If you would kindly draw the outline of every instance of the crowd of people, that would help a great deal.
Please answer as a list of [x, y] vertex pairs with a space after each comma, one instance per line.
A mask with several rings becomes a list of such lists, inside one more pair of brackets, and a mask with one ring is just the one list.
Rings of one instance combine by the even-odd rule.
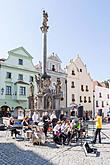
[[[35, 111], [32, 116], [32, 118], [31, 122], [28, 116], [24, 117], [24, 118], [21, 122], [22, 128], [25, 133], [30, 131], [32, 134], [34, 141], [36, 136], [37, 138], [42, 136], [43, 138], [43, 143], [47, 136], [48, 136], [48, 132], [50, 132], [50, 130], [53, 135], [53, 141], [58, 144], [69, 144], [69, 143], [73, 137], [75, 137], [77, 141], [80, 136], [81, 125], [81, 121], [83, 120], [78, 119], [77, 123], [73, 118], [72, 120], [67, 118], [63, 113], [60, 114], [59, 119], [57, 117], [54, 110], [50, 115], [48, 112], [44, 112], [41, 117], [38, 111]], [[11, 136], [16, 138], [20, 133], [16, 128], [15, 126], [16, 124], [16, 120], [13, 118], [15, 117], [10, 117], [10, 122], [9, 126], [11, 131]], [[45, 139], [44, 137], [45, 135]]]
[[[53, 133], [53, 141], [57, 144], [61, 144], [68, 145], [71, 141], [73, 138], [76, 142], [79, 138], [81, 138], [87, 135], [88, 132], [84, 126], [84, 123], [82, 118], [77, 118], [77, 120], [69, 118], [68, 118], [62, 113], [60, 114], [59, 119], [57, 117], [54, 110], [50, 115], [47, 111], [42, 114], [42, 118], [39, 113], [40, 112], [35, 111], [32, 116], [32, 118], [31, 123], [28, 116], [24, 117], [24, 118], [21, 122], [22, 128], [24, 132], [25, 133], [30, 131], [32, 136], [30, 137], [33, 138], [35, 142], [35, 138], [39, 138], [45, 143], [47, 136], [48, 138], [48, 133], [50, 130], [52, 135]], [[99, 136], [99, 143], [101, 143], [101, 136], [100, 134], [102, 126], [102, 118], [101, 116], [97, 114], [96, 119], [93, 121], [96, 121], [96, 129], [95, 136], [93, 142], [94, 143], [96, 143], [97, 136]], [[16, 123], [14, 118], [12, 117], [10, 117], [10, 126], [11, 134], [12, 138], [14, 135], [15, 137], [19, 135], [21, 133], [15, 128], [17, 127], [13, 127]]]

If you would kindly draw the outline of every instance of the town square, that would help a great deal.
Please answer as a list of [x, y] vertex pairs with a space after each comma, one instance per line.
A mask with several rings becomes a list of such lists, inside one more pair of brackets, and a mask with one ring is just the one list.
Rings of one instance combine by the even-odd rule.
[[[100, 164], [108, 165], [110, 160], [110, 88], [109, 51], [108, 45], [109, 41], [108, 37], [110, 32], [106, 25], [109, 12], [107, 13], [108, 6], [102, 0], [98, 7], [98, 2], [92, 1], [89, 2], [86, 0], [83, 4], [81, 0], [77, 1], [64, 2], [56, 2], [56, 0], [52, 2], [36, 2], [32, 0], [32, 2], [13, 0], [6, 1], [1, 0], [0, 17], [2, 21], [1, 29], [0, 64], [0, 165], [87, 165]], [[100, 15], [105, 18], [105, 21], [101, 19]], [[103, 40], [99, 39], [102, 34]], [[75, 55], [69, 55], [70, 52]], [[76, 22], [77, 28], [74, 26]], [[102, 12], [102, 7], [105, 12]], [[101, 24], [104, 27], [100, 28]], [[4, 9], [6, 6], [6, 13]], [[35, 24], [35, 17], [37, 20]], [[35, 11], [37, 12], [36, 18]], [[101, 45], [103, 41], [103, 47]]]

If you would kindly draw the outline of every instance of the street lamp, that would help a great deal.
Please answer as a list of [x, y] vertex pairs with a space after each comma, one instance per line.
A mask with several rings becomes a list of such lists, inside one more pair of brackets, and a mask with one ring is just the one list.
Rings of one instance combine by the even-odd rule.
[[1, 94], [2, 96], [4, 92], [4, 88], [2, 86], [1, 90]]

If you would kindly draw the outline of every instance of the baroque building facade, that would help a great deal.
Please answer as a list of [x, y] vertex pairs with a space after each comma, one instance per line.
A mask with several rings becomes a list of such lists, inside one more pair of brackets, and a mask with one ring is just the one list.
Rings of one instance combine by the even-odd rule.
[[92, 116], [93, 106], [93, 82], [91, 78], [89, 73], [87, 72], [87, 68], [86, 66], [78, 55], [76, 59], [72, 60], [74, 59], [70, 60], [70, 61], [66, 68], [67, 72], [67, 98], [68, 106], [74, 105], [74, 104], [78, 106], [81, 105], [83, 106], [84, 112], [88, 113], [89, 116]]
[[[50, 84], [51, 91], [53, 91], [54, 93], [57, 82], [58, 78], [61, 82], [61, 97], [60, 106], [61, 108], [65, 108], [67, 105], [67, 89], [66, 91], [67, 87], [66, 81], [67, 79], [67, 75], [65, 71], [61, 68], [61, 63], [62, 63], [60, 59], [57, 54], [53, 53], [47, 57], [47, 74], [51, 76], [51, 86]], [[36, 69], [37, 73], [35, 74], [42, 74], [42, 64], [40, 61], [39, 64], [36, 65]]]
[[33, 83], [34, 86], [35, 82], [35, 78], [36, 70], [32, 62], [32, 57], [23, 47], [19, 47], [8, 52], [8, 58], [6, 59], [0, 59], [0, 78], [1, 76], [0, 83], [0, 115], [3, 116], [7, 116], [7, 113], [14, 110], [14, 114], [16, 117], [21, 115], [22, 116], [25, 111], [25, 110], [29, 108], [28, 101], [29, 103], [29, 93], [30, 83]]

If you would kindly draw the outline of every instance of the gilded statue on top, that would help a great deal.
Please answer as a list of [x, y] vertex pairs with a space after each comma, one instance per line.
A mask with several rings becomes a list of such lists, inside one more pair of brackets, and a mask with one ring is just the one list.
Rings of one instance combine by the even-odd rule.
[[46, 10], [43, 10], [43, 18], [42, 27], [40, 27], [40, 28], [43, 33], [48, 31], [49, 26], [47, 25], [48, 21], [48, 13], [44, 11]]
[[48, 18], [48, 14], [44, 11], [46, 10], [43, 10], [43, 23], [42, 23], [44, 27], [47, 27]]

